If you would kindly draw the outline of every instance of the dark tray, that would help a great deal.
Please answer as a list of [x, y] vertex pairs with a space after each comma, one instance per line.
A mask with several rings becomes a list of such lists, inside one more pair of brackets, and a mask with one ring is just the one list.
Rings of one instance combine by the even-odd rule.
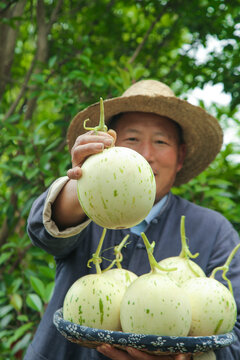
[[102, 344], [106, 343], [124, 350], [125, 347], [133, 347], [151, 354], [159, 355], [164, 354], [192, 353], [196, 354], [212, 350], [216, 350], [230, 345], [237, 340], [234, 332], [219, 335], [192, 337], [193, 336], [185, 337], [162, 336], [138, 334], [134, 333], [126, 333], [119, 331], [115, 331], [105, 330], [83, 326], [64, 320], [63, 317], [62, 308], [55, 312], [53, 320], [54, 324], [59, 332], [70, 341], [85, 347], [94, 348]]

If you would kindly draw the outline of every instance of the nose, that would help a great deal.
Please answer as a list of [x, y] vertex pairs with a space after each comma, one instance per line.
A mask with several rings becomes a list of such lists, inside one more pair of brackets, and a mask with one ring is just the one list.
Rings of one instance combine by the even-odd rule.
[[144, 143], [143, 143], [140, 149], [140, 154], [150, 163], [154, 162], [153, 161], [154, 155], [154, 150], [152, 144], [150, 142], [146, 142]]

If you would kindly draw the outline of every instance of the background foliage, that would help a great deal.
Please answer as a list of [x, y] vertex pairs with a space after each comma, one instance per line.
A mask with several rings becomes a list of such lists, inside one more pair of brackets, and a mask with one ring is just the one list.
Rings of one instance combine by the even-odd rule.
[[[1, 247], [0, 258], [0, 357], [6, 359], [21, 359], [50, 298], [54, 283], [54, 260], [51, 256], [32, 246], [26, 232], [27, 217], [34, 199], [48, 187], [54, 179], [65, 174], [70, 165], [70, 158], [65, 141], [66, 131], [70, 121], [76, 113], [88, 105], [99, 100], [100, 95], [104, 98], [120, 95], [130, 84], [140, 79], [153, 78], [165, 82], [182, 98], [187, 98], [187, 94], [196, 87], [203, 89], [206, 84], [223, 84], [224, 91], [232, 96], [228, 107], [213, 103], [207, 110], [217, 116], [224, 129], [232, 127], [238, 136], [240, 131], [239, 109], [240, 91], [240, 66], [239, 62], [240, 44], [240, 0], [130, 0], [126, 1], [106, 0], [0, 0], [0, 116], [1, 130], [0, 153], [0, 243]], [[240, 155], [239, 144], [231, 142], [224, 145], [221, 153], [207, 170], [189, 183], [173, 191], [195, 202], [220, 211], [240, 230], [239, 214], [240, 210], [240, 165], [232, 155]], [[210, 38], [218, 39], [221, 51], [211, 51], [204, 60], [199, 59], [199, 47], [206, 47]]]

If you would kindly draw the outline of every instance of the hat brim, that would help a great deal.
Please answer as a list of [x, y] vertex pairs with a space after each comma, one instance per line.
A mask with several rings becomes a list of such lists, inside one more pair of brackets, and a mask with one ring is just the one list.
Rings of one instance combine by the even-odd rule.
[[[186, 145], [187, 151], [183, 166], [177, 174], [174, 186], [178, 186], [187, 182], [199, 174], [208, 167], [210, 163], [214, 160], [221, 148], [223, 140], [223, 132], [216, 118], [206, 112], [203, 108], [191, 104], [186, 101], [173, 96], [158, 96], [134, 95], [125, 97], [123, 96], [105, 100], [104, 105], [105, 122], [107, 126], [109, 121], [114, 115], [125, 112], [148, 112], [167, 117], [173, 120], [179, 124], [183, 131], [183, 138]], [[87, 125], [93, 127], [99, 124], [100, 108], [99, 102], [88, 107], [76, 115], [73, 119], [68, 129], [67, 136], [68, 145], [70, 151], [78, 135], [79, 136], [87, 131], [83, 128], [83, 123], [88, 117], [90, 120]]]

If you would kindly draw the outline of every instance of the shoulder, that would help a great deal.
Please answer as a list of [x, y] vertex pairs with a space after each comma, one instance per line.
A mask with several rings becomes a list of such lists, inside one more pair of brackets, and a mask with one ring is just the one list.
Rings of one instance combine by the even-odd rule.
[[186, 221], [190, 222], [198, 226], [207, 224], [212, 227], [231, 227], [232, 229], [232, 224], [219, 212], [200, 205], [196, 204], [176, 195], [170, 194], [170, 206], [169, 210], [179, 215], [179, 216], [183, 215], [186, 217]]

